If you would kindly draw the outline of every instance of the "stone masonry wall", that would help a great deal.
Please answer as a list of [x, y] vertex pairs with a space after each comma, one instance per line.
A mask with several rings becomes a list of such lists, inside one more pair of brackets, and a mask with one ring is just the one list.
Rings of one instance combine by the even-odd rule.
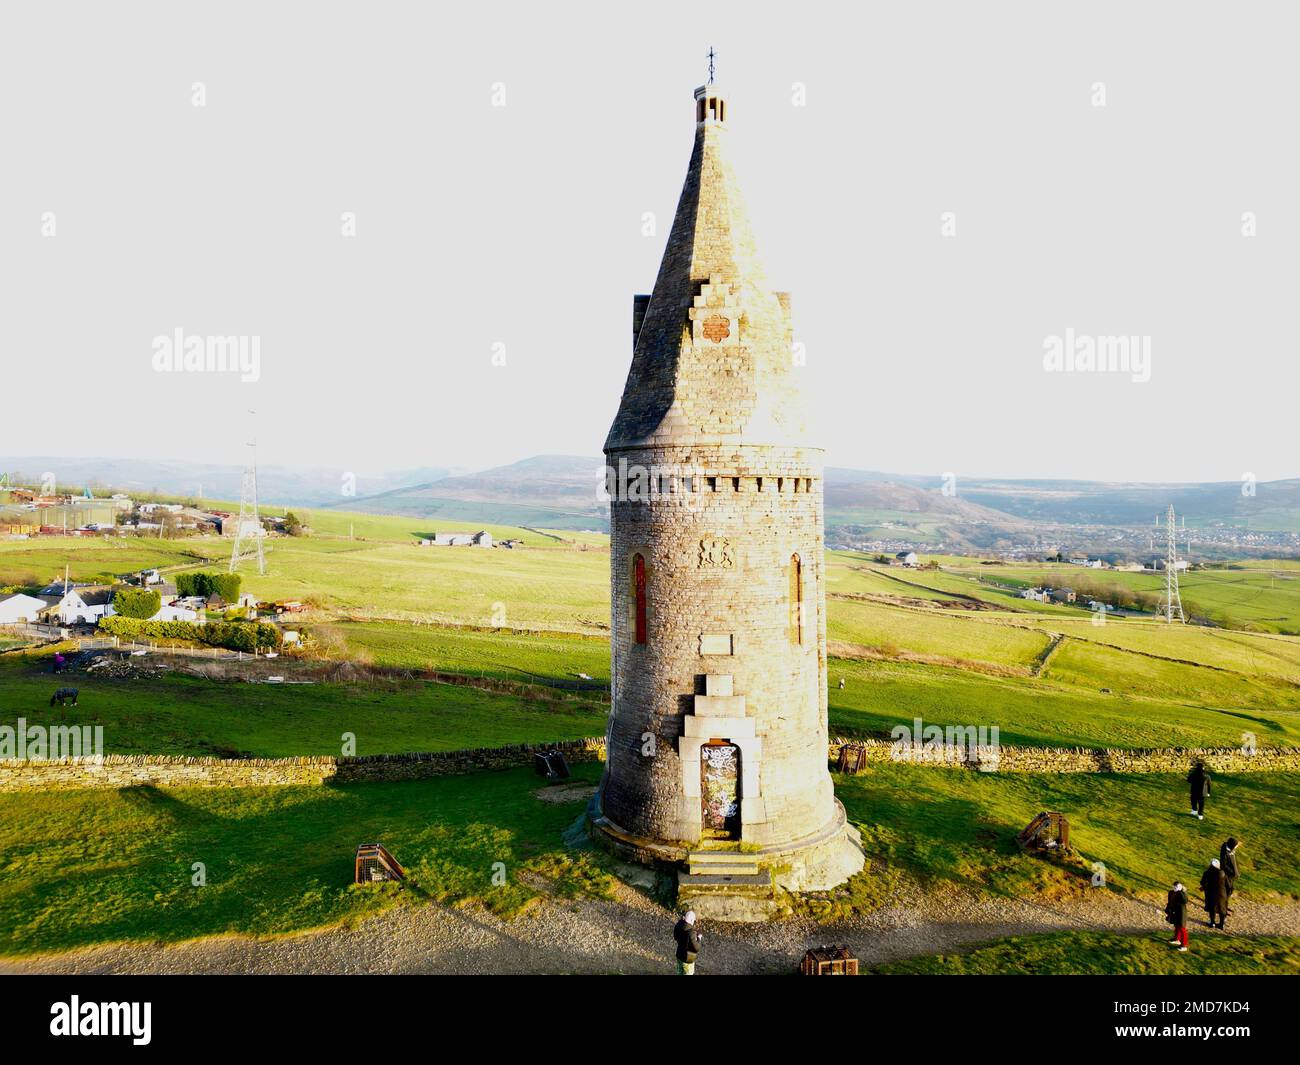
[[[1178, 749], [1112, 749], [1021, 747], [1001, 745], [997, 750], [996, 771], [1016, 773], [1186, 773], [1197, 760], [1203, 760], [1210, 770], [1220, 772], [1300, 772], [1300, 748], [1261, 748], [1251, 755], [1237, 748]], [[867, 763], [908, 762], [937, 768], [980, 769], [977, 753], [971, 757], [958, 746], [944, 745], [929, 749], [903, 748], [896, 753], [893, 741], [875, 739], [853, 740], [834, 738], [829, 743], [829, 758], [833, 764], [838, 762], [841, 749], [846, 746], [862, 747]]]
[[337, 758], [326, 756], [274, 759], [231, 759], [137, 755], [107, 755], [100, 763], [88, 758], [44, 761], [0, 760], [0, 792], [88, 789], [113, 789], [138, 786], [175, 787], [238, 787], [306, 785], [417, 779], [531, 765], [535, 753], [560, 750], [570, 763], [604, 760], [604, 739], [593, 739], [443, 752]]
[[[602, 797], [603, 813], [623, 830], [655, 840], [698, 839], [699, 800], [684, 796], [683, 773], [700, 773], [698, 763], [683, 767], [677, 751], [703, 675], [729, 674], [762, 743], [759, 795], [741, 796], [745, 819], [743, 840], [766, 846], [812, 835], [836, 817], [832, 785], [825, 768], [826, 721], [821, 452], [811, 449], [734, 446], [646, 448], [619, 454], [636, 467], [663, 470], [697, 470], [692, 489], [649, 500], [616, 500], [611, 507], [613, 707], [610, 723], [610, 757]], [[633, 560], [638, 553], [646, 559], [648, 608], [647, 643], [635, 643]], [[793, 555], [801, 560], [804, 609], [801, 640], [792, 636], [790, 590]], [[708, 653], [701, 643], [705, 634], [731, 640], [729, 653]], [[653, 754], [644, 753], [647, 733], [654, 738]], [[711, 545], [724, 545], [715, 555], [707, 553]]]
[[[407, 780], [531, 765], [534, 753], [559, 749], [570, 763], [604, 761], [605, 739], [594, 737], [575, 741], [446, 752], [337, 758], [326, 756], [276, 759], [225, 759], [189, 757], [108, 755], [98, 767], [90, 759], [51, 761], [0, 760], [0, 792], [119, 788], [136, 786], [179, 787], [243, 787]], [[1234, 748], [1202, 749], [1097, 750], [1080, 748], [1002, 748], [999, 771], [1029, 773], [1184, 773], [1197, 758], [1215, 772], [1300, 772], [1300, 748], [1264, 748], [1249, 756]], [[844, 744], [863, 745], [870, 764], [894, 761], [890, 741], [835, 739], [829, 741], [829, 758], [835, 763]], [[976, 768], [951, 757], [919, 759], [918, 764], [936, 768]]]

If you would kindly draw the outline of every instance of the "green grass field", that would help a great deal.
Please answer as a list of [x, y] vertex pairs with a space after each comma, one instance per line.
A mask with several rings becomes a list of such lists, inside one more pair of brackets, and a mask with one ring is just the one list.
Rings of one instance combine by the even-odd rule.
[[[919, 715], [934, 724], [999, 726], [1002, 742], [1100, 746], [1237, 745], [1249, 731], [1263, 744], [1300, 743], [1300, 637], [1115, 618], [1096, 626], [1083, 608], [1029, 603], [1014, 596], [1014, 583], [1048, 573], [1057, 584], [1085, 573], [1074, 566], [982, 566], [978, 560], [942, 556], [942, 570], [910, 570], [880, 565], [859, 552], [835, 552], [826, 559], [832, 730], [881, 735]], [[301, 622], [316, 635], [317, 653], [386, 668], [424, 670], [596, 690], [609, 680], [608, 631], [608, 538], [602, 534], [495, 527], [495, 535], [523, 537], [526, 547], [516, 551], [414, 547], [415, 537], [455, 523], [328, 511], [303, 512], [316, 535], [272, 540], [268, 576], [245, 573], [245, 587], [261, 597], [302, 599], [315, 607]], [[295, 713], [288, 725], [276, 713], [198, 718], [212, 736], [185, 729], [182, 696], [205, 716], [209, 701], [246, 696], [250, 689], [224, 686], [232, 695], [197, 696], [180, 682], [159, 687], [122, 685], [102, 704], [92, 680], [86, 709], [111, 714], [123, 745], [136, 751], [184, 737], [191, 746], [284, 751], [308, 716]], [[216, 538], [176, 540], [51, 539], [0, 543], [0, 583], [47, 581], [68, 562], [75, 578], [158, 567], [220, 566], [227, 543]], [[474, 712], [447, 705], [450, 697], [370, 691], [353, 700], [347, 687], [321, 690], [326, 708], [351, 702], [366, 713], [365, 733], [408, 749], [426, 736], [441, 746], [474, 745], [500, 729], [476, 726]], [[1282, 564], [1188, 574], [1189, 587], [1270, 586], [1267, 611], [1287, 610], [1299, 617], [1300, 566]], [[38, 710], [40, 687], [16, 688], [19, 673], [0, 670], [0, 701]], [[1128, 581], [1150, 588], [1155, 575], [1088, 571], [1085, 576]], [[604, 730], [568, 721], [553, 737]], [[337, 714], [329, 708], [314, 718], [333, 731]], [[372, 724], [391, 703], [393, 728]], [[537, 736], [531, 721], [511, 735]], [[424, 707], [421, 728], [406, 725]], [[304, 737], [319, 750], [320, 730]], [[517, 714], [493, 717], [520, 724]]]
[[[1262, 773], [1218, 776], [1205, 822], [1187, 816], [1182, 775], [993, 774], [886, 763], [858, 776], [836, 778], [837, 792], [851, 819], [862, 827], [865, 851], [878, 865], [897, 869], [917, 879], [1012, 895], [1071, 887], [1087, 888], [1094, 861], [1105, 864], [1110, 889], [1158, 895], [1177, 879], [1193, 884], [1229, 834], [1242, 839], [1240, 888], [1255, 899], [1300, 898], [1300, 870], [1294, 858], [1300, 851], [1300, 826], [1295, 815], [1295, 796], [1300, 793], [1300, 776]], [[1061, 864], [1020, 854], [1015, 835], [1041, 810], [1061, 811], [1069, 817], [1076, 860]]]
[[[1203, 616], [1223, 626], [1295, 635], [1300, 634], [1300, 573], [1285, 562], [1258, 562], [1229, 569], [1192, 570], [1180, 576], [1180, 593], [1185, 610], [1194, 615]], [[1071, 587], [1080, 583], [1117, 586], [1161, 596], [1165, 593], [1163, 573], [1082, 569], [1065, 563], [1016, 564], [984, 568], [974, 559], [959, 559], [945, 564], [946, 571], [975, 582], [980, 577], [1018, 587], [1042, 586]], [[991, 587], [987, 594], [997, 594]]]
[[125, 680], [77, 674], [78, 708], [49, 708], [49, 696], [68, 679], [39, 671], [47, 659], [10, 655], [0, 661], [0, 708], [7, 723], [24, 716], [29, 725], [57, 723], [103, 726], [106, 753], [283, 757], [313, 754], [340, 755], [344, 732], [355, 735], [357, 754], [439, 751], [598, 736], [605, 730], [606, 707], [590, 699], [559, 693], [546, 699], [484, 691], [459, 684], [377, 678], [341, 683], [275, 684], [222, 681], [179, 675]]
[[[222, 933], [277, 934], [354, 921], [405, 899], [417, 903], [428, 898], [454, 904], [474, 900], [501, 914], [514, 914], [546, 893], [604, 896], [611, 883], [590, 855], [565, 852], [560, 835], [582, 810], [581, 803], [545, 803], [533, 796], [540, 783], [530, 770], [511, 771], [406, 782], [327, 787], [94, 791], [0, 795], [0, 954], [21, 955], [123, 940], [171, 942]], [[351, 885], [356, 845], [381, 840], [406, 868], [410, 879], [402, 888]], [[575, 778], [595, 782], [599, 766], [575, 766]], [[195, 862], [206, 866], [206, 886], [193, 886]], [[494, 862], [504, 864], [505, 883], [493, 886]]]
[[1143, 936], [1081, 931], [1007, 938], [966, 952], [915, 958], [876, 967], [871, 972], [886, 975], [1300, 975], [1300, 940], [1285, 937], [1193, 936], [1188, 953], [1181, 953], [1168, 946], [1169, 932], [1160, 930]]
[[[829, 663], [831, 733], [886, 736], [891, 728], [920, 716], [927, 724], [998, 727], [1000, 743], [1017, 745], [1140, 748], [1176, 746], [1239, 746], [1249, 730], [1263, 746], [1300, 745], [1300, 710], [1272, 708], [1260, 711], [1197, 705], [1174, 692], [1160, 697], [1127, 695], [1118, 687], [1107, 694], [1094, 687], [1076, 687], [1049, 679], [991, 676], [966, 670], [896, 662], [862, 662], [832, 659]], [[837, 686], [841, 677], [847, 682], [842, 690]]]
[[[595, 856], [564, 851], [560, 835], [582, 811], [581, 801], [547, 804], [533, 797], [541, 782], [524, 769], [396, 783], [317, 787], [95, 791], [0, 795], [0, 955], [53, 951], [117, 940], [177, 940], [229, 932], [271, 935], [355, 920], [397, 901], [478, 902], [503, 915], [517, 912], [545, 893], [603, 896], [611, 885]], [[1013, 777], [884, 765], [860, 777], [836, 779], [850, 817], [862, 826], [873, 878], [905, 877], [1007, 896], [1101, 889], [1085, 887], [1094, 859], [1106, 862], [1112, 889], [1157, 893], [1176, 877], [1193, 878], [1229, 832], [1242, 838], [1240, 893], [1259, 901], [1300, 894], [1300, 872], [1293, 862], [1299, 835], [1292, 806], [1297, 779], [1276, 774], [1221, 778], [1206, 823], [1181, 816], [1182, 781], [1171, 777]], [[1079, 859], [1061, 864], [1022, 854], [1014, 845], [1014, 833], [1044, 807], [1068, 812]], [[398, 891], [350, 886], [353, 853], [358, 842], [382, 840], [411, 873], [411, 885]], [[577, 782], [596, 783], [598, 764], [574, 766]], [[194, 862], [206, 865], [207, 886], [191, 886]], [[497, 888], [490, 881], [494, 862], [504, 862], [507, 881]]]
[[476, 675], [529, 683], [557, 683], [561, 686], [608, 690], [610, 667], [609, 643], [604, 639], [557, 633], [517, 633], [391, 623], [343, 622], [332, 627], [330, 633], [339, 637], [349, 658], [380, 666]]

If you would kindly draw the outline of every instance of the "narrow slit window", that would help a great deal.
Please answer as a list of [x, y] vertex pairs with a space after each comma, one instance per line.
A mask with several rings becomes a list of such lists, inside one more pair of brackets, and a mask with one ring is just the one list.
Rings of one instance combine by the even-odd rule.
[[634, 555], [632, 571], [634, 606], [634, 636], [636, 644], [647, 644], [647, 592], [646, 569], [644, 556], [639, 553]]
[[796, 553], [792, 555], [789, 568], [789, 589], [790, 635], [792, 643], [801, 645], [803, 641], [803, 587], [800, 556]]

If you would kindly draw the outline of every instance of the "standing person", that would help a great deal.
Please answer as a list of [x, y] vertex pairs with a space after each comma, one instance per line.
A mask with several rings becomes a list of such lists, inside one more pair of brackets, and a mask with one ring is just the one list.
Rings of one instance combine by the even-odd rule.
[[694, 911], [688, 911], [676, 925], [673, 933], [676, 946], [677, 971], [679, 975], [695, 975], [695, 963], [701, 947], [702, 935], [695, 927], [696, 915]]
[[1219, 861], [1225, 880], [1225, 912], [1231, 914], [1230, 904], [1231, 896], [1235, 888], [1235, 882], [1239, 874], [1239, 870], [1235, 852], [1239, 845], [1239, 841], [1234, 837], [1229, 837], [1221, 848]]
[[1204, 896], [1204, 904], [1208, 917], [1208, 926], [1214, 929], [1216, 915], [1219, 921], [1217, 928], [1223, 929], [1226, 925], [1226, 906], [1227, 902], [1226, 883], [1219, 859], [1212, 859], [1202, 876], [1200, 883]]
[[1211, 794], [1211, 774], [1202, 761], [1197, 761], [1187, 777], [1190, 789], [1191, 814], [1204, 821], [1204, 813], [1205, 799]]
[[1186, 952], [1188, 948], [1188, 935], [1186, 925], [1186, 915], [1188, 904], [1188, 896], [1184, 885], [1180, 882], [1176, 882], [1168, 893], [1165, 914], [1167, 922], [1173, 925], [1175, 930], [1175, 938], [1170, 941], [1170, 945], [1178, 945], [1181, 952]]

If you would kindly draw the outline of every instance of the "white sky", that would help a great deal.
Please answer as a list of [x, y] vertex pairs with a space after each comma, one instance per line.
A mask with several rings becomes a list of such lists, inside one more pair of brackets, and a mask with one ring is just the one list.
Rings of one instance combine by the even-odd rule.
[[[901, 472], [1136, 480], [1228, 480], [1300, 476], [1295, 435], [1300, 214], [1294, 103], [1300, 96], [1294, 8], [1246, 4], [775, 4], [542, 5], [499, 2], [485, 6], [280, 4], [7, 6], [0, 20], [0, 349], [4, 386], [0, 453], [103, 455], [241, 463], [245, 409], [257, 408], [262, 461], [361, 470], [431, 465], [483, 466], [540, 453], [597, 454], [616, 407], [630, 358], [631, 295], [651, 287], [692, 146], [692, 92], [712, 44], [729, 101], [733, 151], [773, 287], [790, 290], [829, 463]], [[151, 341], [173, 331], [261, 336], [260, 382], [153, 372]], [[1043, 339], [1066, 332], [1150, 336], [1153, 379], [1043, 372]], [[943, 211], [957, 213], [957, 238], [939, 236]], [[1242, 212], [1256, 212], [1259, 236], [1240, 236]], [[356, 212], [358, 236], [339, 236], [343, 211]], [[190, 106], [194, 81], [206, 83], [207, 107]], [[1107, 107], [1091, 107], [1092, 83], [1105, 82]], [[44, 211], [56, 213], [57, 237], [40, 235]], [[657, 235], [640, 235], [645, 211], [657, 215]], [[495, 82], [505, 83], [506, 107], [490, 106]], [[506, 344], [506, 367], [490, 365], [496, 341]], [[791, 105], [794, 82], [806, 85], [806, 107]]]

